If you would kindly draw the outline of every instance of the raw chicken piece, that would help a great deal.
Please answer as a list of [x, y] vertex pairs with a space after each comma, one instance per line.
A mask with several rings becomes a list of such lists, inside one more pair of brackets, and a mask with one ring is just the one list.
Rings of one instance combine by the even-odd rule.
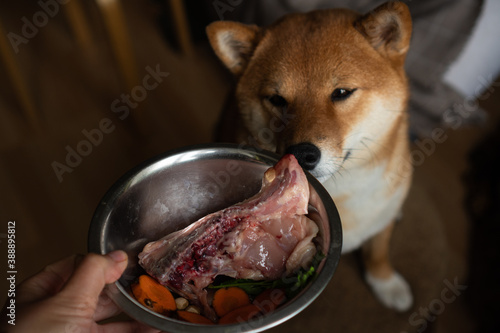
[[308, 264], [316, 252], [316, 248], [312, 241], [318, 231], [318, 227], [313, 221], [306, 217], [309, 198], [309, 184], [304, 173], [293, 155], [285, 155], [275, 166], [268, 169], [264, 175], [262, 187], [258, 194], [238, 204], [206, 216], [185, 228], [146, 245], [139, 255], [139, 263], [147, 272], [161, 283], [193, 302], [202, 305], [206, 316], [216, 318], [213, 309], [208, 305], [206, 288], [218, 274], [236, 278], [260, 280], [274, 280], [287, 275], [302, 266]]

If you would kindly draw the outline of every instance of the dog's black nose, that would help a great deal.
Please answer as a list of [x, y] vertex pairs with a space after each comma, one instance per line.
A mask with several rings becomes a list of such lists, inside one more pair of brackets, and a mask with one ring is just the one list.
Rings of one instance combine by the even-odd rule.
[[298, 143], [300, 144], [293, 145], [289, 147], [285, 150], [285, 154], [293, 154], [297, 159], [299, 163], [304, 169], [309, 171], [314, 169], [320, 161], [321, 156], [321, 152], [318, 147], [310, 143]]

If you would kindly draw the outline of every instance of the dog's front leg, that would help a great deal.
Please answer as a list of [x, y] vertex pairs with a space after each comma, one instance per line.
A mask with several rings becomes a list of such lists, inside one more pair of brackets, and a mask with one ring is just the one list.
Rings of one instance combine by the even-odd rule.
[[402, 276], [393, 269], [389, 259], [389, 250], [392, 231], [394, 226], [394, 222], [389, 224], [386, 228], [372, 238], [364, 244], [362, 249], [363, 259], [366, 271], [365, 276], [367, 282], [372, 289], [377, 298], [387, 307], [400, 311], [405, 311], [409, 309], [413, 302], [413, 297], [409, 285]]

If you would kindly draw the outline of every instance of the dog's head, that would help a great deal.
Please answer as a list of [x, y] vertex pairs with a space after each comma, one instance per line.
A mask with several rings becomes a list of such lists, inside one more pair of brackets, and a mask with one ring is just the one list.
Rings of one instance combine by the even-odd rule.
[[295, 154], [302, 166], [321, 179], [330, 176], [348, 163], [363, 163], [381, 146], [386, 145], [399, 134], [400, 122], [406, 122], [405, 110], [408, 97], [406, 78], [403, 67], [410, 40], [411, 30], [411, 17], [405, 4], [397, 2], [389, 2], [364, 15], [343, 9], [323, 10], [302, 14], [293, 14], [286, 16], [268, 28], [223, 21], [213, 23], [206, 28], [213, 49], [222, 61], [237, 77], [236, 97], [239, 109], [245, 125], [256, 143], [263, 148], [283, 153], [287, 152]]

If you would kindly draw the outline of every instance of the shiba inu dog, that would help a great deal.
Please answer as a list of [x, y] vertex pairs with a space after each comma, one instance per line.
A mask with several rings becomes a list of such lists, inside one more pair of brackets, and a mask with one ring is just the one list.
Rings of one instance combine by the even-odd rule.
[[409, 10], [404, 3], [390, 1], [363, 15], [344, 9], [320, 10], [302, 14], [289, 14], [267, 28], [226, 21], [215, 22], [206, 27], [209, 41], [217, 56], [235, 76], [237, 80], [232, 102], [223, 114], [218, 131], [224, 136], [221, 140], [255, 145], [279, 153], [293, 153], [302, 166], [320, 180], [331, 195], [339, 210], [344, 233], [343, 253], [361, 248], [365, 269], [365, 278], [379, 300], [388, 307], [401, 311], [408, 310], [413, 301], [411, 290], [404, 278], [393, 269], [389, 259], [389, 244], [394, 223], [398, 217], [411, 182], [410, 156], [406, 107], [409, 95], [404, 63], [409, 46], [412, 26]]

